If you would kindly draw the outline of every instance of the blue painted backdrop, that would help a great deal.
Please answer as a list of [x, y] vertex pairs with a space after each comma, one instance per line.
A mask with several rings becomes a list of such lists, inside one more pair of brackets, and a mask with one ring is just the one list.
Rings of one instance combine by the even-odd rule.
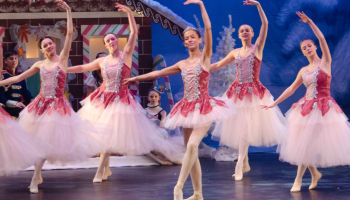
[[[332, 71], [333, 76], [331, 90], [332, 95], [347, 115], [350, 116], [350, 75], [349, 71], [350, 53], [350, 15], [350, 0], [317, 0], [261, 0], [260, 2], [267, 16], [269, 23], [268, 35], [264, 51], [263, 60], [260, 77], [261, 81], [271, 92], [273, 96], [277, 98], [294, 80], [300, 68], [308, 64], [307, 60], [302, 54], [299, 48], [300, 41], [309, 38], [314, 40], [319, 47], [318, 42], [309, 26], [299, 21], [296, 11], [304, 11], [316, 24], [321, 30], [325, 36], [329, 46], [333, 58]], [[214, 52], [217, 42], [216, 38], [220, 37], [219, 32], [223, 30], [221, 26], [228, 26], [228, 15], [232, 14], [233, 26], [237, 30], [241, 24], [248, 24], [252, 26], [257, 38], [261, 24], [256, 6], [243, 6], [242, 0], [203, 0], [206, 6], [212, 25], [214, 44]], [[160, 54], [164, 56], [168, 65], [169, 66], [188, 56], [182, 41], [178, 37], [173, 35], [167, 30], [162, 29], [161, 24], [152, 24], [153, 56]], [[186, 20], [195, 25], [194, 14], [201, 19], [199, 7], [195, 5], [184, 6], [182, 0], [158, 0], [158, 2], [167, 7]], [[304, 86], [301, 86], [294, 95], [279, 105], [284, 114], [291, 106], [295, 102], [303, 96], [305, 91]], [[171, 84], [174, 95], [181, 91], [183, 87], [181, 76], [178, 74], [170, 77]], [[236, 40], [236, 44], [235, 48], [241, 47], [241, 42], [237, 36], [237, 32], [233, 32], [233, 36]], [[162, 106], [167, 110], [169, 109], [166, 96], [163, 96]], [[268, 149], [253, 149], [259, 151], [265, 151]], [[318, 52], [321, 57], [321, 52], [319, 48]]]

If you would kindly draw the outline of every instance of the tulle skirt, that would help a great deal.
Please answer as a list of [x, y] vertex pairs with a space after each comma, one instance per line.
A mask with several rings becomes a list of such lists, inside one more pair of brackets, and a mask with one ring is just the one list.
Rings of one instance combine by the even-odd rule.
[[295, 108], [288, 111], [286, 115], [288, 122], [288, 133], [283, 140], [283, 142], [278, 147], [278, 151], [280, 154], [280, 160], [296, 165], [312, 166], [319, 167], [328, 167], [340, 165], [350, 165], [350, 130], [347, 118], [343, 113], [337, 112], [332, 106], [327, 113], [323, 117], [321, 110], [314, 108], [308, 115], [304, 116], [301, 115], [301, 105]]
[[43, 142], [26, 132], [21, 128], [19, 124], [10, 117], [4, 117], [0, 124], [0, 175], [11, 175], [16, 173], [20, 170], [23, 170], [33, 165], [39, 161], [44, 159], [49, 154], [52, 149], [50, 145]]
[[224, 102], [225, 106], [218, 105], [214, 105], [213, 104], [212, 109], [209, 113], [205, 114], [201, 114], [201, 113], [200, 109], [194, 109], [194, 111], [190, 111], [187, 116], [185, 116], [179, 111], [181, 110], [177, 111], [172, 117], [170, 113], [166, 119], [164, 126], [168, 129], [174, 129], [178, 127], [189, 128], [197, 128], [209, 126], [215, 121], [219, 121], [230, 117], [236, 115], [237, 110], [236, 106], [234, 102], [226, 98], [218, 97], [216, 97], [212, 99], [215, 99]]
[[70, 108], [71, 110], [70, 114], [60, 114], [55, 110], [49, 113], [47, 109], [42, 115], [34, 113], [36, 111], [28, 112], [27, 106], [20, 114], [19, 118], [19, 122], [22, 127], [32, 135], [41, 140], [51, 145], [53, 148], [50, 154], [46, 158], [49, 162], [57, 164], [63, 164], [83, 161], [99, 153], [102, 147], [102, 140], [98, 134], [96, 134], [98, 131], [89, 121], [83, 120]]
[[138, 102], [136, 99], [132, 99], [130, 104], [124, 103], [120, 101], [114, 101], [108, 104], [106, 108], [103, 103], [98, 97], [91, 101], [89, 96], [80, 103], [84, 106], [77, 112], [81, 117], [92, 122], [103, 123], [110, 126], [111, 132], [108, 139], [104, 145], [103, 152], [117, 153], [123, 155], [129, 156], [142, 155], [146, 154], [156, 149], [168, 154], [179, 153], [178, 148], [169, 141], [165, 139], [160, 128], [147, 118], [146, 112]]
[[169, 133], [174, 131], [177, 129], [173, 130], [168, 130], [164, 128], [159, 128], [162, 132], [162, 134], [164, 138], [165, 139], [173, 145], [176, 150], [176, 152], [174, 153], [160, 152], [163, 153], [165, 155], [168, 160], [174, 163], [178, 164], [182, 164], [182, 162], [186, 149], [184, 143], [184, 139], [182, 135], [178, 135], [170, 136], [170, 134]]
[[[237, 99], [236, 103], [237, 109], [237, 115], [231, 117], [217, 123], [212, 133], [214, 140], [220, 140], [220, 144], [228, 146], [233, 148], [238, 149], [240, 142], [246, 142], [253, 146], [262, 146], [269, 147], [280, 143], [286, 131], [286, 121], [278, 106], [264, 111], [259, 105], [268, 105], [273, 103], [273, 97], [266, 91], [262, 99], [255, 95], [252, 95], [252, 101], [249, 100], [248, 96], [244, 96], [243, 100]], [[225, 93], [224, 97], [226, 97]]]

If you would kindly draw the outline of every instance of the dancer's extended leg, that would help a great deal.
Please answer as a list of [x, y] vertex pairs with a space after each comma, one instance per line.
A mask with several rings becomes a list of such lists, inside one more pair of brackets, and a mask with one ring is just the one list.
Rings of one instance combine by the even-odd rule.
[[[191, 170], [198, 159], [198, 146], [202, 139], [204, 137], [210, 126], [205, 127], [197, 128], [196, 128], [192, 130], [192, 132], [188, 140], [188, 142], [186, 146], [186, 151], [180, 173], [178, 181], [178, 183], [184, 183], [186, 180]], [[174, 188], [174, 199], [177, 200], [183, 200], [182, 191], [178, 185]], [[201, 177], [201, 172], [196, 171], [193, 175], [196, 176], [191, 178], [196, 178], [197, 180], [193, 180], [193, 182], [199, 181], [198, 180], [198, 177]], [[196, 169], [195, 167], [194, 170]]]

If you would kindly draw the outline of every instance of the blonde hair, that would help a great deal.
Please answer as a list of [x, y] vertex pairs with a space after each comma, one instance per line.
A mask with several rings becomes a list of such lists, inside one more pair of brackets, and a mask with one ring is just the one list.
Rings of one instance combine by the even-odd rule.
[[253, 33], [254, 33], [253, 29], [250, 25], [244, 24], [240, 26], [238, 32], [238, 34], [242, 26], [248, 26]]

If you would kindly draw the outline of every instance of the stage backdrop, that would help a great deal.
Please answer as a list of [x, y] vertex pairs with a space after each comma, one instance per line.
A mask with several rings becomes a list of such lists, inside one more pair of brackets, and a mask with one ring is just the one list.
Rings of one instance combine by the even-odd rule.
[[[331, 94], [341, 107], [348, 117], [350, 114], [350, 75], [349, 71], [350, 53], [350, 2], [347, 0], [280, 0], [276, 1], [266, 0], [261, 0], [260, 2], [267, 16], [269, 23], [268, 35], [264, 51], [260, 79], [263, 84], [271, 91], [272, 95], [276, 98], [293, 82], [299, 70], [308, 63], [307, 59], [303, 56], [299, 48], [300, 41], [309, 38], [315, 41], [318, 48], [318, 53], [320, 57], [321, 55], [319, 44], [311, 29], [307, 24], [300, 22], [298, 16], [294, 13], [297, 11], [304, 11], [316, 24], [321, 30], [325, 36], [327, 41], [333, 58], [332, 67], [332, 77]], [[236, 40], [235, 48], [241, 47], [241, 42], [237, 35], [237, 31], [240, 25], [245, 24], [250, 24], [253, 28], [255, 33], [254, 42], [258, 35], [261, 23], [256, 6], [243, 6], [242, 0], [203, 0], [206, 6], [212, 24], [213, 38], [214, 42], [213, 51], [218, 43], [219, 32], [223, 30], [222, 26], [228, 26], [228, 14], [232, 15], [232, 24], [236, 31], [232, 35]], [[186, 59], [188, 55], [182, 41], [176, 36], [171, 35], [170, 30], [165, 30], [158, 24], [152, 23], [152, 38], [153, 42], [152, 51], [154, 57], [159, 54], [163, 55], [168, 65], [172, 65], [182, 59]], [[195, 5], [184, 6], [182, 0], [158, 0], [158, 2], [167, 7], [186, 20], [195, 25], [194, 14], [198, 17], [203, 25], [200, 14], [199, 7]], [[279, 105], [283, 113], [287, 112], [291, 105], [303, 96], [306, 88], [302, 85], [294, 95]], [[171, 86], [174, 94], [182, 92], [183, 86], [181, 74], [170, 76]], [[163, 96], [162, 106], [168, 111], [167, 101], [166, 96]], [[250, 151], [271, 151], [271, 149], [261, 148], [251, 148]], [[217, 145], [217, 143], [211, 143], [211, 145]], [[180, 100], [175, 98], [176, 101]]]

